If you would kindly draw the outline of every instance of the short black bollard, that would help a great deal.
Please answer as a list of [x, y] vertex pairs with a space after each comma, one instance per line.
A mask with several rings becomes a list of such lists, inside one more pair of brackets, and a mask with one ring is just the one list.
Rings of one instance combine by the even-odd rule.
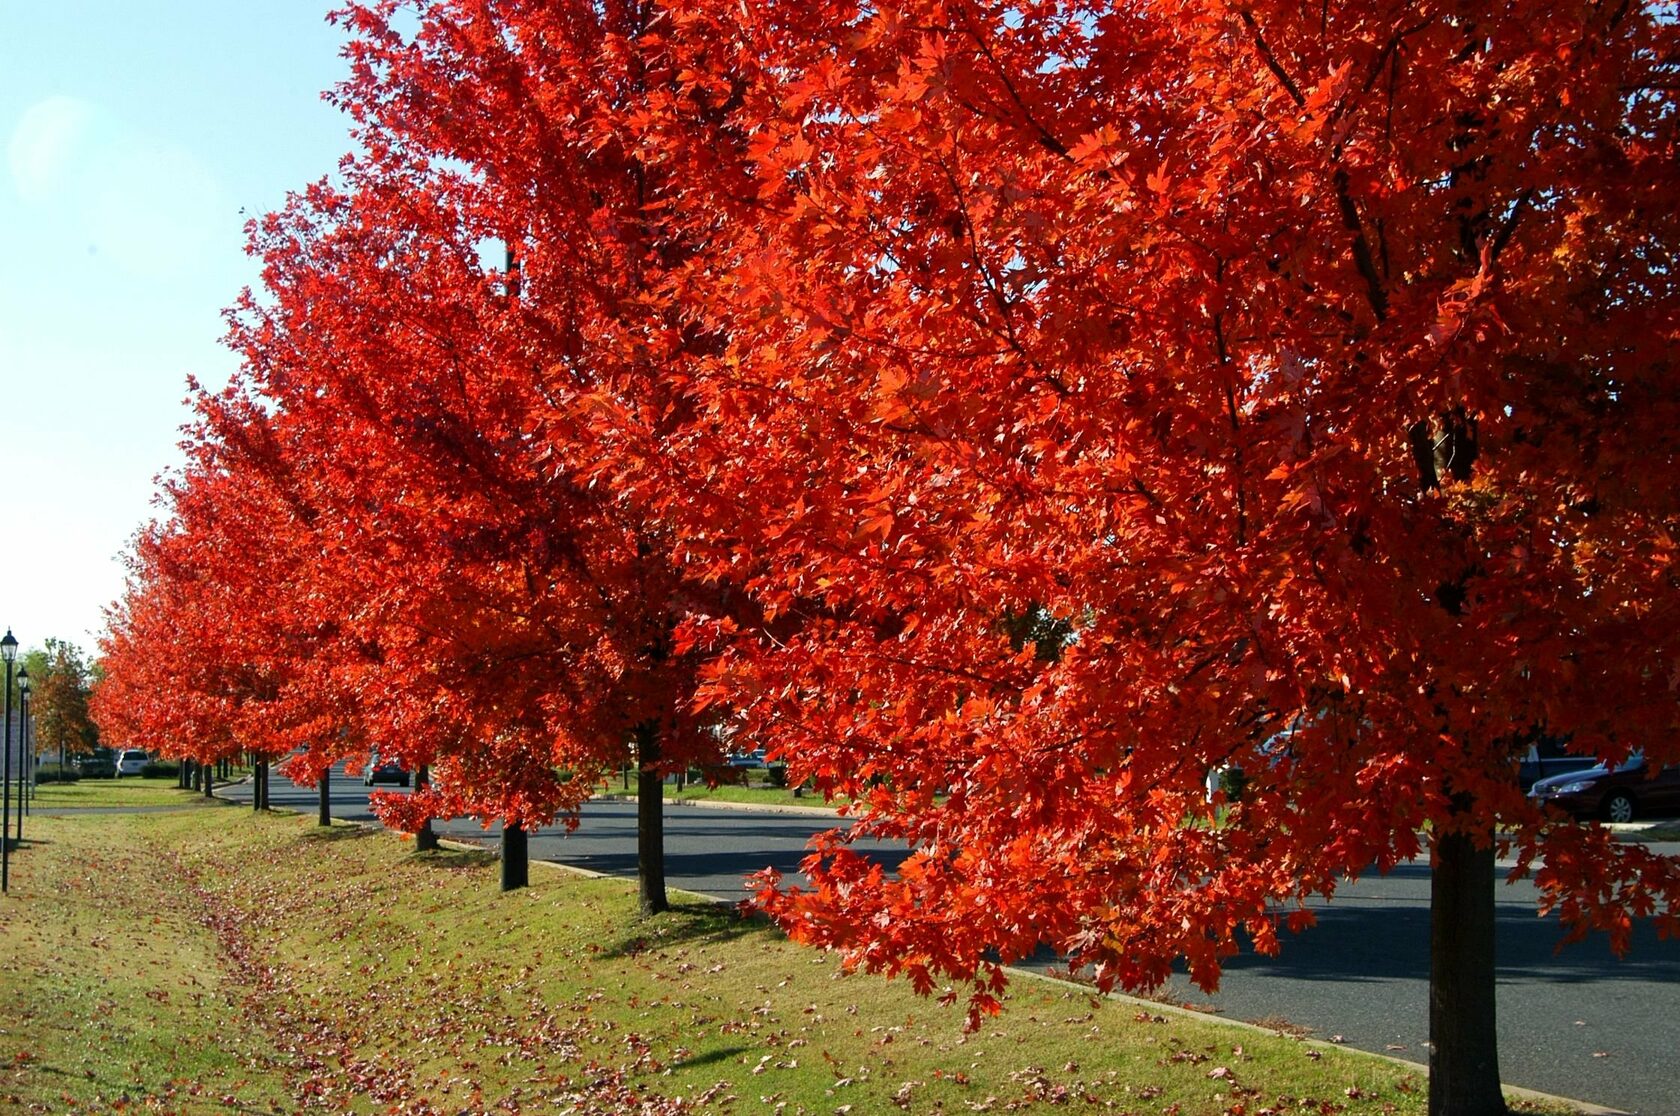
[[[415, 835], [416, 851], [434, 851], [441, 848], [431, 819], [427, 817]], [[417, 768], [414, 777], [414, 791], [419, 792], [429, 787], [429, 766], [422, 765]]]
[[522, 826], [517, 823], [504, 822], [501, 837], [501, 891], [506, 892], [528, 886], [528, 837]]

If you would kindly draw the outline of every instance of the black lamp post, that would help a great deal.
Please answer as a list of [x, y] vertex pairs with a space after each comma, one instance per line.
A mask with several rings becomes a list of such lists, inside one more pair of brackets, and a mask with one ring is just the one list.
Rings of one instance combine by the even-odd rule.
[[19, 753], [20, 767], [17, 786], [17, 841], [20, 847], [23, 839], [23, 822], [27, 805], [26, 795], [33, 766], [28, 743], [30, 681], [26, 666], [18, 671], [20, 698], [20, 742]]
[[28, 795], [25, 803], [32, 814], [33, 801], [38, 791], [38, 771], [41, 757], [35, 752], [36, 743], [29, 711], [29, 691], [27, 686], [24, 691], [23, 714], [21, 729], [24, 741], [24, 753], [29, 759], [29, 772]]
[[0, 765], [4, 769], [0, 776], [0, 894], [9, 890], [9, 859], [11, 755], [11, 724], [13, 669], [19, 643], [8, 628], [4, 637], [0, 639], [0, 658], [3, 658], [5, 671], [4, 727], [4, 758]]

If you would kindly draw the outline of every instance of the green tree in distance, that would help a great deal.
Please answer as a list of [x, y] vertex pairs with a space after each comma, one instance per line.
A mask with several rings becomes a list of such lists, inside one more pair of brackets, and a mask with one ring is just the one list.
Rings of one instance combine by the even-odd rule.
[[35, 729], [34, 737], [38, 754], [57, 751], [61, 767], [71, 753], [84, 754], [98, 746], [99, 734], [88, 712], [92, 667], [79, 647], [68, 641], [48, 638], [44, 650], [32, 650], [25, 658], [31, 680], [31, 705]]

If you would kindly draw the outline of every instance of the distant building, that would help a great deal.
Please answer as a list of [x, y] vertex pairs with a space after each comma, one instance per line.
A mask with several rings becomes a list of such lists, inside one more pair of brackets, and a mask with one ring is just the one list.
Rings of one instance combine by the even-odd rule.
[[[28, 771], [24, 761], [22, 722], [21, 710], [14, 708], [11, 714], [9, 727], [10, 751], [9, 756], [11, 773], [15, 779], [20, 772]], [[0, 737], [0, 744], [6, 738]], [[33, 716], [29, 719], [34, 722]]]

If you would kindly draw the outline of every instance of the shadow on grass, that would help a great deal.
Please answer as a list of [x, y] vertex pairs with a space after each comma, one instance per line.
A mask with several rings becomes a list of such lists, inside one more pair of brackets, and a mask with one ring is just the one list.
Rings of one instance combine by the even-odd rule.
[[463, 850], [443, 849], [411, 852], [407, 858], [407, 862], [429, 867], [457, 870], [482, 868], [498, 863], [499, 858], [494, 852], [483, 850]]
[[[89, 1071], [73, 1071], [48, 1063], [36, 1063], [27, 1067], [30, 1071], [77, 1081], [91, 1081], [101, 1093], [128, 1098], [135, 1091], [144, 1094], [142, 1100], [131, 1102], [134, 1108], [150, 1109], [153, 1103], [164, 1099], [141, 1083], [132, 1080], [125, 1082], [113, 1078], [94, 1075]], [[232, 1103], [221, 1101], [215, 1106], [219, 1110], [265, 1116], [270, 1112], [268, 1108], [245, 1103], [234, 1099]]]
[[718, 903], [702, 902], [673, 903], [668, 911], [649, 919], [643, 919], [623, 927], [623, 933], [611, 940], [604, 942], [601, 956], [609, 958], [632, 957], [648, 949], [661, 949], [679, 945], [721, 943], [763, 932], [767, 923], [762, 919], [743, 917], [735, 907]]
[[671, 1069], [682, 1069], [707, 1065], [730, 1061], [745, 1053], [749, 1053], [752, 1048], [745, 1046], [732, 1046], [721, 1048], [673, 1063]]
[[303, 840], [315, 842], [332, 842], [361, 839], [381, 835], [384, 831], [375, 828], [352, 825], [335, 825], [330, 827], [314, 827], [304, 833]]

